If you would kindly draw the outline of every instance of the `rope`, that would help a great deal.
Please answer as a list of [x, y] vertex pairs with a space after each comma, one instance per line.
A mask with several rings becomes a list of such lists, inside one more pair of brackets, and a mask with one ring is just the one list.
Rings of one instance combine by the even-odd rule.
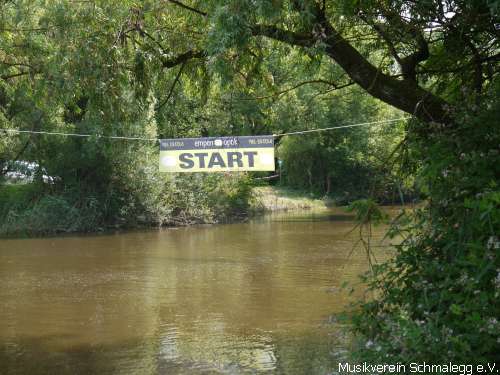
[[294, 135], [300, 135], [309, 133], [327, 131], [337, 129], [354, 127], [371, 125], [375, 124], [390, 123], [408, 119], [411, 117], [404, 117], [400, 118], [369, 122], [353, 124], [339, 126], [333, 127], [314, 129], [286, 133], [278, 134], [273, 134], [274, 137], [278, 137]]
[[25, 130], [9, 129], [0, 129], [2, 131], [8, 133], [21, 134], [19, 133], [40, 134], [51, 135], [81, 137], [93, 137], [107, 139], [131, 140], [154, 141], [159, 141], [159, 139], [155, 138], [132, 137], [128, 136], [106, 136], [94, 134], [65, 133], [58, 132], [36, 131]]
[[[92, 134], [65, 133], [59, 132], [37, 131], [12, 129], [0, 129], [3, 133], [18, 134], [26, 133], [31, 134], [38, 134], [73, 137], [94, 137], [102, 139], [131, 140], [155, 142], [159, 142], [161, 140], [157, 138], [131, 137], [132, 136], [107, 136]], [[368, 122], [345, 125], [333, 127], [314, 129], [299, 131], [277, 134], [272, 135], [276, 138], [286, 136], [299, 135], [317, 132], [329, 131], [331, 130], [354, 127], [373, 125], [376, 124], [391, 123], [411, 118], [409, 117], [402, 117], [400, 118], [392, 119]]]

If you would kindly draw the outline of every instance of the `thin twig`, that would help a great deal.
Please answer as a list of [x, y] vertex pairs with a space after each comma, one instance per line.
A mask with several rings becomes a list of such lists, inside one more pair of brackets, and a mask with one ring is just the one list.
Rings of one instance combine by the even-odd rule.
[[158, 110], [160, 109], [168, 102], [172, 95], [175, 87], [180, 78], [180, 76], [186, 64], [186, 61], [184, 61], [181, 66], [175, 78], [173, 83], [165, 100], [159, 105], [158, 105], [156, 109]]
[[310, 80], [298, 83], [292, 87], [286, 89], [273, 94], [268, 95], [264, 96], [248, 98], [242, 98], [234, 99], [239, 101], [260, 100], [267, 99], [280, 96], [307, 84], [326, 84], [334, 87], [332, 90], [340, 89], [354, 84], [354, 82], [350, 82], [344, 85], [338, 86], [333, 82], [328, 81], [321, 79], [316, 80]]

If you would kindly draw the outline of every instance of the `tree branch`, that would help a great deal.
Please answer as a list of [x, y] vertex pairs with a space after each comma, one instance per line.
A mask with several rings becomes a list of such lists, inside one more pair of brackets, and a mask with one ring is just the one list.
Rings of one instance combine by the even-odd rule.
[[341, 89], [355, 84], [355, 82], [349, 82], [345, 84], [341, 85], [337, 85], [336, 83], [321, 79], [311, 80], [301, 82], [291, 87], [273, 94], [257, 97], [247, 98], [243, 98], [235, 99], [240, 101], [259, 100], [272, 98], [281, 96], [304, 85], [309, 84], [324, 84], [332, 86], [332, 89], [328, 90], [328, 92], [335, 90]]
[[428, 44], [423, 35], [422, 30], [406, 21], [400, 14], [386, 9], [382, 9], [382, 15], [391, 23], [402, 30], [404, 34], [416, 40], [417, 44], [417, 50], [408, 56], [401, 58], [398, 62], [401, 67], [404, 79], [411, 80], [415, 82], [417, 81], [416, 72], [416, 68], [419, 63], [428, 59], [430, 57]]
[[159, 41], [146, 31], [142, 29], [141, 28], [142, 33], [154, 43], [159, 47], [162, 53], [164, 53], [165, 52], [165, 48], [163, 46]]
[[162, 103], [157, 106], [156, 110], [159, 110], [168, 102], [172, 95], [175, 87], [179, 80], [182, 72], [187, 62], [187, 60], [183, 62], [177, 74], [166, 98]]
[[371, 95], [391, 105], [415, 116], [426, 122], [432, 121], [437, 122], [451, 123], [452, 120], [447, 110], [449, 106], [447, 102], [417, 85], [413, 80], [399, 80], [380, 71], [374, 66], [337, 32], [320, 11], [317, 21], [323, 32], [325, 36], [315, 37], [311, 34], [305, 33], [297, 33], [279, 28], [273, 25], [257, 25], [251, 28], [253, 35], [261, 35], [293, 45], [304, 47], [314, 47], [317, 42], [321, 42], [325, 47], [325, 53], [342, 67], [352, 80], [358, 84]]
[[304, 47], [311, 47], [314, 43], [314, 38], [312, 34], [308, 33], [299, 33], [287, 30], [281, 29], [273, 25], [262, 25], [258, 24], [251, 27], [251, 31], [254, 36], [264, 36], [289, 44]]
[[4, 80], [8, 80], [8, 79], [29, 74], [29, 72], [25, 71], [21, 72], [8, 75], [1, 75], [0, 78]]
[[180, 1], [174, 0], [166, 0], [168, 1], [187, 10], [188, 10], [203, 16], [206, 17], [207, 15], [207, 13], [203, 11], [197, 9], [182, 3]]
[[205, 56], [205, 52], [203, 51], [190, 50], [186, 52], [175, 57], [171, 59], [162, 59], [162, 63], [163, 67], [168, 68], [170, 68], [176, 66], [185, 62], [191, 59], [197, 58], [201, 58]]
[[0, 65], [1, 64], [13, 67], [22, 66], [30, 68], [34, 68], [30, 65], [25, 63], [18, 63], [16, 62], [12, 63], [5, 61], [0, 61]]
[[385, 31], [383, 27], [383, 25], [378, 24], [374, 22], [370, 22], [368, 18], [365, 15], [361, 14], [359, 16], [365, 23], [373, 28], [377, 33], [386, 43], [392, 55], [400, 65], [401, 67], [401, 59], [398, 54], [394, 44]]
[[416, 82], [416, 68], [419, 63], [428, 59], [430, 55], [429, 56], [429, 52], [428, 45], [423, 36], [419, 32], [416, 36], [416, 39], [419, 46], [417, 51], [412, 54], [401, 59], [400, 64], [404, 78], [411, 80]]

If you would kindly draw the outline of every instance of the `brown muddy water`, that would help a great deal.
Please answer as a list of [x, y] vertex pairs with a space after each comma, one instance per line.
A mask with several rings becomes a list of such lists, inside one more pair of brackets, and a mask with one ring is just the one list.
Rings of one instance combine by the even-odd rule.
[[[359, 296], [363, 288], [356, 277], [367, 269], [367, 260], [361, 247], [352, 250], [358, 235], [351, 217], [339, 210], [318, 213], [274, 214], [239, 224], [194, 227], [114, 234], [36, 239], [0, 240], [0, 374], [248, 374], [329, 374], [337, 368], [338, 354], [342, 351], [340, 330], [330, 320], [331, 315], [343, 311], [353, 297], [340, 287], [345, 281], [358, 286], [355, 296]], [[385, 227], [375, 229], [376, 254], [382, 259], [388, 255], [387, 241], [381, 242]]]

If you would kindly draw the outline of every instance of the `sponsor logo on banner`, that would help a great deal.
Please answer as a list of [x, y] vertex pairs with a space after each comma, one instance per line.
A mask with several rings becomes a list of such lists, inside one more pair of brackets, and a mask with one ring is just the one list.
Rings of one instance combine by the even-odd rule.
[[160, 171], [165, 172], [209, 172], [232, 171], [275, 171], [274, 154], [274, 137], [271, 135], [261, 136], [217, 137], [201, 138], [160, 139]]

